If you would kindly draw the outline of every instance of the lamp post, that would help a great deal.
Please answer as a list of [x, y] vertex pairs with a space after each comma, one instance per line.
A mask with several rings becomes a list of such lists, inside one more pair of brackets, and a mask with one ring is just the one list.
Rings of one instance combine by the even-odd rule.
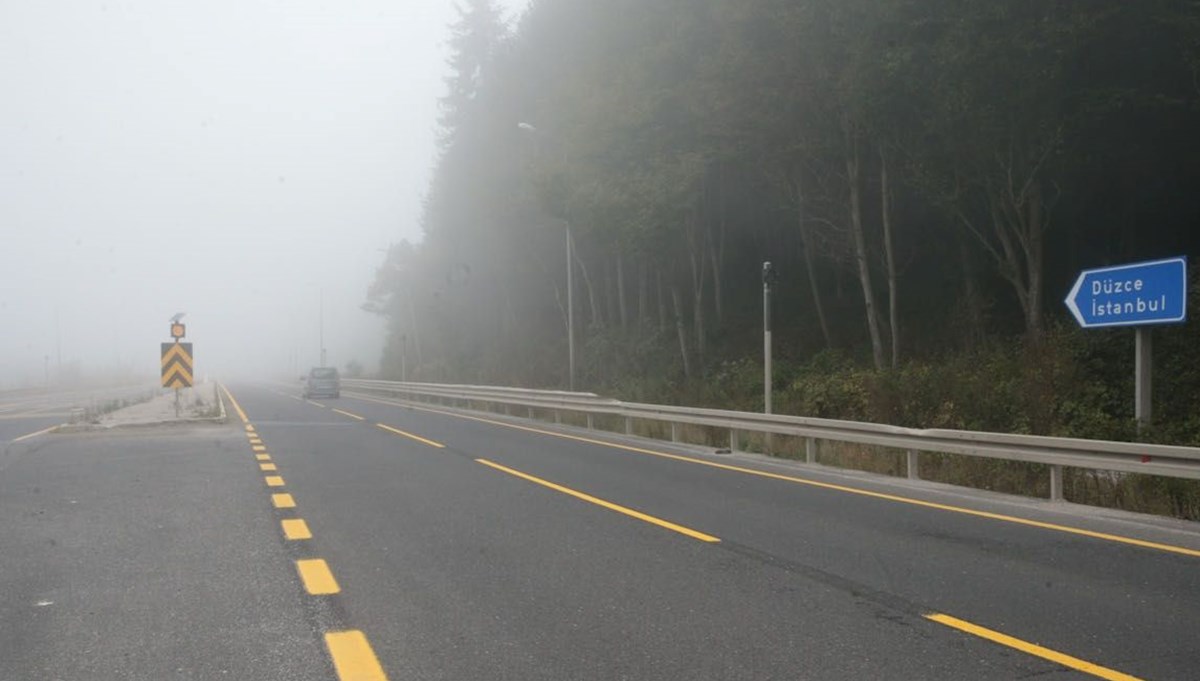
[[326, 349], [324, 341], [323, 307], [323, 285], [319, 292], [319, 334], [320, 356], [320, 366], [326, 366]]
[[[575, 385], [575, 371], [573, 293], [572, 237], [570, 220], [564, 216], [566, 243], [566, 277], [567, 299], [567, 329], [568, 351], [568, 390], [574, 391]], [[539, 155], [540, 149], [536, 139], [543, 134], [537, 127], [527, 122], [518, 122], [517, 127], [521, 130], [535, 135], [535, 156]]]
[[770, 261], [765, 261], [763, 265], [762, 273], [763, 285], [763, 305], [764, 341], [764, 413], [772, 414], [772, 395], [773, 391], [772, 380], [772, 334], [771, 301], [772, 286], [778, 277]]

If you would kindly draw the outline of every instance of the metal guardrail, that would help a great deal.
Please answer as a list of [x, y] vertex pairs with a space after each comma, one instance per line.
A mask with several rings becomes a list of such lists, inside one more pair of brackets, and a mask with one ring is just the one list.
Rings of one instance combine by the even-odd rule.
[[623, 402], [589, 393], [500, 387], [343, 379], [343, 388], [413, 400], [472, 408], [478, 404], [526, 407], [531, 418], [533, 409], [552, 410], [558, 422], [563, 411], [586, 414], [588, 428], [593, 428], [595, 415], [624, 418], [625, 434], [633, 434], [633, 419], [670, 423], [672, 441], [678, 441], [678, 424], [709, 426], [729, 430], [731, 450], [738, 450], [739, 433], [774, 434], [805, 438], [806, 462], [815, 464], [817, 442], [823, 440], [895, 448], [907, 452], [907, 476], [919, 479], [919, 452], [944, 453], [1046, 464], [1050, 469], [1050, 499], [1063, 500], [1063, 466], [1194, 479], [1200, 479], [1200, 448], [1164, 445], [940, 429], [916, 429], [880, 424], [795, 416]]

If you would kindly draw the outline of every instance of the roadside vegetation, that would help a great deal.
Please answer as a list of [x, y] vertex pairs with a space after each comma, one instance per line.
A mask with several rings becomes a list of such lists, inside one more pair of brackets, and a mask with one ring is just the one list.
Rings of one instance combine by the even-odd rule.
[[[802, 0], [538, 0], [516, 25], [505, 25], [491, 0], [468, 0], [451, 32], [452, 71], [443, 105], [441, 153], [427, 194], [421, 243], [394, 243], [365, 304], [390, 323], [381, 372], [389, 378], [566, 388], [567, 384], [567, 233], [571, 233], [577, 388], [621, 398], [753, 410], [762, 408], [762, 261], [775, 264], [776, 412], [907, 425], [1200, 445], [1200, 339], [1194, 323], [1155, 330], [1156, 425], [1137, 437], [1132, 417], [1133, 335], [1129, 330], [1080, 331], [1060, 303], [1080, 268], [1183, 254], [1200, 257], [1200, 5], [1193, 3]], [[1173, 480], [1070, 471], [1066, 491], [1069, 499], [1200, 519], [1200, 485]], [[926, 456], [922, 472], [932, 479], [1029, 494], [1044, 492], [1044, 476], [1037, 466]], [[828, 450], [821, 457], [831, 463], [893, 473], [892, 453]]]

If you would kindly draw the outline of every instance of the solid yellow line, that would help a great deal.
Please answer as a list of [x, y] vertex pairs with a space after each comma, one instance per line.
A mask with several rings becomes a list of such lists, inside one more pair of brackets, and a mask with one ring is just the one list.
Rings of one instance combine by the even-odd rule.
[[356, 630], [328, 632], [325, 635], [325, 642], [340, 681], [388, 681], [386, 676], [371, 646], [363, 633]]
[[280, 476], [265, 476], [265, 481], [268, 487], [281, 487], [285, 485], [284, 479]]
[[296, 567], [307, 592], [313, 595], [326, 595], [340, 592], [340, 588], [333, 576], [326, 562], [322, 559], [304, 559], [296, 561]]
[[265, 453], [259, 453], [255, 455], [256, 460], [263, 461], [270, 461], [270, 455]]
[[241, 419], [246, 425], [246, 430], [253, 430], [252, 426], [250, 426], [248, 417], [227, 387], [223, 384], [220, 385], [222, 389], [228, 397], [235, 410]]
[[260, 470], [266, 472], [272, 472], [278, 470], [276, 464], [272, 463], [259, 463]]
[[1098, 665], [1031, 643], [1004, 634], [948, 615], [937, 613], [923, 615], [927, 619], [944, 625], [988, 640], [1093, 676], [1111, 681], [1141, 681], [1136, 677]]
[[296, 504], [291, 494], [282, 493], [271, 494], [272, 502], [275, 508], [283, 509], [288, 508], [295, 508]]
[[512, 475], [619, 513], [665, 528], [701, 541], [713, 543], [720, 542], [719, 538], [679, 525], [640, 512], [530, 475], [484, 459], [474, 459], [479, 463]]
[[303, 519], [282, 519], [281, 526], [285, 536], [289, 540], [296, 540], [311, 539], [312, 535], [306, 523]]
[[365, 420], [365, 417], [360, 416], [349, 412], [334, 408], [332, 411], [343, 415], [360, 421]]
[[20, 436], [12, 440], [12, 442], [20, 442], [40, 435], [49, 433], [59, 428], [61, 424], [60, 424]]
[[381, 424], [375, 424], [380, 428], [425, 444], [437, 448], [444, 448], [445, 445], [387, 425]]
[[[410, 408], [558, 438], [576, 441], [751, 475], [900, 503], [1081, 536], [1107, 541], [1194, 557], [1200, 557], [1200, 550], [1089, 530], [1081, 528], [1017, 517], [856, 488], [852, 487], [703, 460], [681, 455], [662, 452], [606, 441], [561, 433], [407, 404]], [[354, 395], [353, 398], [393, 405], [397, 404]]]

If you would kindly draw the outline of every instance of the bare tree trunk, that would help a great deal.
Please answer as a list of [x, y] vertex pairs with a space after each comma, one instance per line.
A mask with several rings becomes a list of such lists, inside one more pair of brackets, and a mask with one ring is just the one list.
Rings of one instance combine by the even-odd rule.
[[863, 294], [869, 331], [871, 339], [874, 363], [877, 370], [882, 371], [885, 366], [883, 349], [876, 309], [876, 303], [871, 281], [870, 264], [867, 252], [861, 209], [861, 186], [858, 132], [849, 121], [843, 120], [844, 132], [847, 146], [845, 159], [849, 192], [851, 227], [860, 282]]
[[657, 304], [657, 316], [658, 328], [660, 333], [664, 332], [666, 321], [666, 312], [661, 270], [656, 268], [655, 272], [656, 278]]
[[583, 277], [588, 294], [588, 299], [591, 316], [591, 326], [593, 329], [602, 327], [601, 311], [597, 303], [596, 292], [584, 260], [579, 256], [578, 247], [572, 249], [573, 255]]
[[421, 343], [419, 327], [417, 323], [414, 306], [412, 300], [411, 290], [406, 288], [405, 296], [413, 335], [414, 349], [417, 369], [422, 365]]
[[825, 343], [826, 348], [833, 348], [833, 342], [819, 286], [819, 282], [815, 267], [814, 246], [811, 229], [806, 220], [805, 207], [805, 197], [802, 179], [798, 172], [792, 179], [796, 209], [798, 229], [811, 292], [819, 324]]
[[717, 236], [714, 242], [710, 235], [708, 251], [712, 268], [712, 276], [714, 291], [714, 303], [716, 317], [719, 325], [724, 322], [723, 305], [723, 293], [722, 272], [727, 231], [723, 211], [718, 223]]
[[641, 260], [639, 264], [638, 285], [638, 325], [640, 329], [644, 329], [646, 325], [648, 314], [648, 286], [647, 267], [645, 261]]
[[964, 284], [963, 296], [967, 311], [968, 328], [967, 333], [968, 341], [971, 347], [978, 347], [983, 341], [985, 334], [985, 318], [982, 299], [976, 284], [974, 268], [971, 263], [971, 259], [966, 240], [960, 231], [956, 237], [959, 248], [959, 254]]
[[1028, 203], [1028, 239], [1023, 243], [1028, 269], [1029, 303], [1027, 311], [1026, 326], [1034, 343], [1040, 342], [1043, 332], [1042, 283], [1044, 264], [1044, 238], [1043, 203], [1040, 184], [1034, 181], [1030, 189], [1031, 198]]
[[[705, 351], [704, 298], [704, 286], [706, 263], [704, 255], [701, 251], [703, 244], [697, 243], [698, 231], [693, 223], [692, 229], [688, 230], [687, 237], [693, 292], [693, 329], [696, 339], [696, 348], [698, 369], [703, 367]], [[694, 215], [692, 220], [696, 221], [700, 217]]]
[[899, 363], [900, 345], [900, 337], [898, 313], [897, 271], [894, 250], [891, 220], [891, 201], [887, 157], [883, 146], [879, 146], [881, 205], [883, 233], [888, 285], [889, 305], [889, 318], [891, 342], [891, 366], [896, 369]]
[[604, 296], [604, 308], [606, 311], [606, 321], [611, 324], [618, 319], [618, 311], [617, 290], [618, 286], [615, 263], [606, 261], [604, 271], [604, 283], [602, 289]]
[[628, 314], [626, 302], [625, 280], [624, 276], [623, 259], [619, 250], [616, 257], [617, 298], [618, 302], [620, 324], [622, 329], [628, 328]]
[[670, 290], [674, 313], [674, 317], [677, 334], [685, 378], [690, 378], [691, 374], [686, 342], [686, 335], [684, 323], [681, 311], [680, 296], [676, 285], [673, 282], [670, 286]]

